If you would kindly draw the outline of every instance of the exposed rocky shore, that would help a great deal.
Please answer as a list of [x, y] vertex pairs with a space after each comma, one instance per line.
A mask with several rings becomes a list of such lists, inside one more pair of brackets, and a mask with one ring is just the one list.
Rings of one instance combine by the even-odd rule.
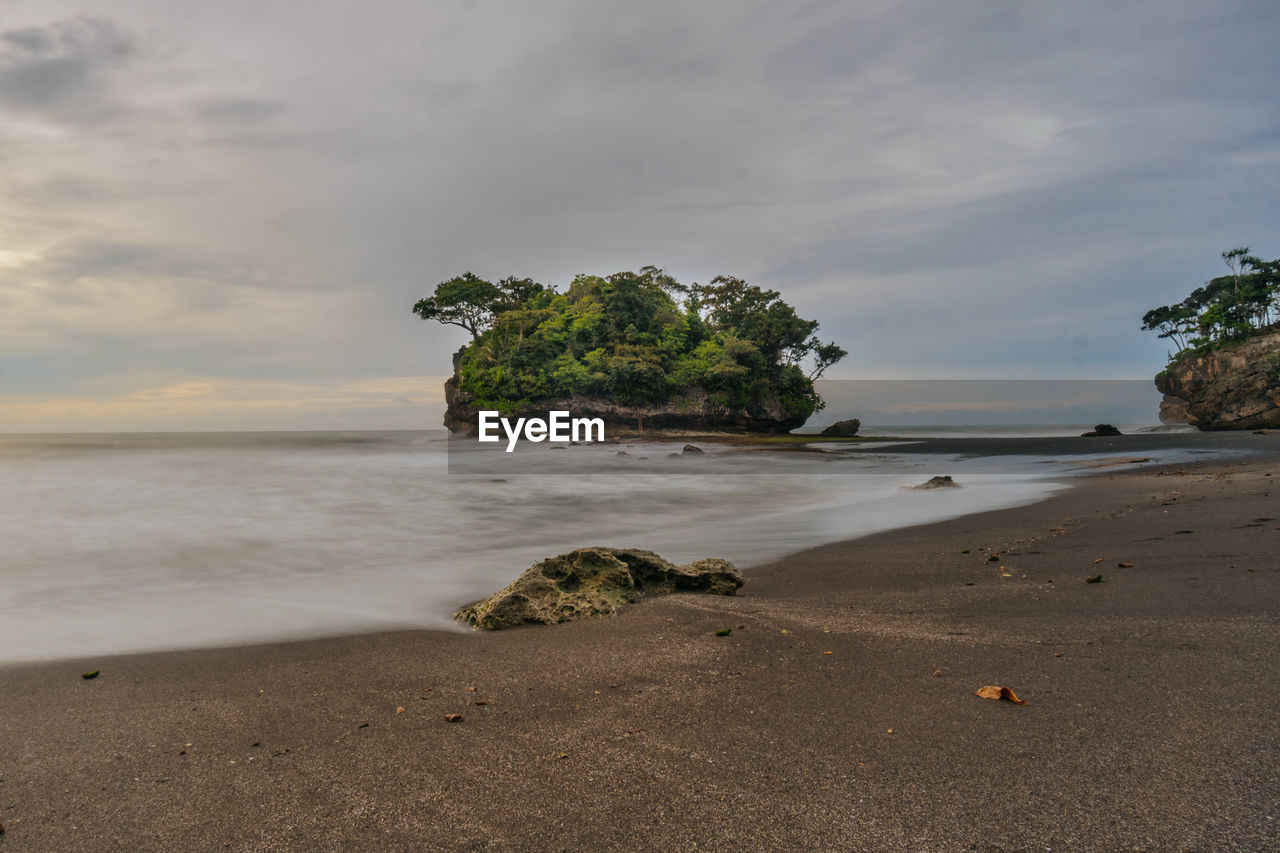
[[1160, 420], [1165, 423], [1187, 423], [1204, 430], [1220, 430], [1274, 428], [1280, 427], [1280, 331], [1274, 331], [1200, 355], [1188, 355], [1180, 358], [1155, 377], [1155, 385], [1165, 396], [1160, 408]]

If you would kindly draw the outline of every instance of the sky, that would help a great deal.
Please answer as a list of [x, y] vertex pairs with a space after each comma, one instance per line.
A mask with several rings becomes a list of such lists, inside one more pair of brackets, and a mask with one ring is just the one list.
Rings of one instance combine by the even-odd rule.
[[469, 270], [490, 280], [516, 274], [563, 287], [578, 273], [606, 274], [654, 263], [687, 284], [727, 273], [776, 290], [850, 352], [829, 378], [1133, 379], [1152, 376], [1165, 362], [1167, 343], [1139, 330], [1141, 315], [1224, 272], [1219, 252], [1242, 244], [1268, 259], [1280, 255], [1280, 53], [1280, 7], [1271, 0], [1214, 2], [825, 2], [544, 0], [540, 2], [253, 2], [0, 0], [0, 431], [437, 428], [442, 407], [441, 383], [466, 332], [420, 321], [409, 309], [438, 282]]

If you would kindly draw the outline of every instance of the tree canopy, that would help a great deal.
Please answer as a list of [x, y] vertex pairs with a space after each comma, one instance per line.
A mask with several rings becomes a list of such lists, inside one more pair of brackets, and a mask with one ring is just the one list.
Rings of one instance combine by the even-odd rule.
[[1280, 316], [1280, 259], [1266, 261], [1252, 255], [1246, 246], [1222, 252], [1222, 258], [1230, 273], [1211, 280], [1178, 303], [1151, 309], [1142, 318], [1142, 329], [1159, 331], [1159, 337], [1171, 340], [1178, 347], [1171, 357], [1175, 360], [1185, 352], [1203, 352], [1229, 342], [1243, 339], [1275, 327]]
[[656, 405], [703, 391], [721, 406], [750, 408], [773, 401], [807, 416], [823, 406], [812, 381], [847, 354], [843, 348], [817, 338], [818, 322], [802, 319], [777, 291], [763, 289], [731, 276], [719, 276], [706, 285], [683, 285], [653, 265], [635, 272], [577, 276], [563, 293], [528, 280], [509, 278], [494, 285], [469, 273], [440, 283], [432, 296], [420, 300], [412, 310], [422, 318], [465, 327], [474, 338], [457, 359], [458, 387], [474, 396], [477, 405], [506, 413], [536, 408], [541, 401], [578, 396], [595, 397], [626, 406]]
[[432, 296], [421, 299], [412, 308], [423, 320], [436, 320], [445, 324], [456, 325], [469, 331], [475, 341], [483, 329], [487, 328], [497, 314], [516, 307], [542, 290], [542, 286], [529, 279], [506, 278], [496, 285], [479, 278], [470, 272], [438, 284]]

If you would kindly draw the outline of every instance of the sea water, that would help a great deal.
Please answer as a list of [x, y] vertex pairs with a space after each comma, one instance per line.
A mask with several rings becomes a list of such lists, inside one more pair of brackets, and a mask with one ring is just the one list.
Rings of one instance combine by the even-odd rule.
[[[1065, 487], [1072, 460], [1014, 456], [980, 460], [893, 454], [894, 444], [824, 447], [823, 452], [755, 451], [704, 444], [706, 456], [671, 457], [683, 443], [610, 444], [554, 450], [555, 473], [522, 473], [518, 466], [482, 474], [452, 474], [444, 432], [379, 432], [48, 435], [0, 435], [0, 663], [236, 644], [399, 628], [455, 628], [449, 616], [458, 605], [500, 589], [534, 561], [574, 548], [593, 545], [644, 548], [679, 562], [715, 556], [746, 566], [815, 544], [1037, 500]], [[965, 488], [918, 491], [907, 488], [938, 474], [951, 474]]]

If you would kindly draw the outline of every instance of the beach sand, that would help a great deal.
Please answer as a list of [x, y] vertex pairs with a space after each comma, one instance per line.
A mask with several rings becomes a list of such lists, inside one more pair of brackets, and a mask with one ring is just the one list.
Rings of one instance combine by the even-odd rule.
[[[738, 597], [676, 596], [642, 602], [615, 619], [493, 633], [403, 632], [264, 646], [90, 659], [0, 668], [0, 851], [157, 850], [1259, 850], [1280, 848], [1280, 578], [1277, 438], [1238, 437], [1234, 445], [1263, 451], [1250, 456], [1152, 469], [1104, 468], [1046, 502], [816, 548], [752, 570]], [[1027, 704], [980, 699], [973, 692], [984, 685], [1010, 685]], [[1120, 441], [1116, 456], [1141, 455]]]

